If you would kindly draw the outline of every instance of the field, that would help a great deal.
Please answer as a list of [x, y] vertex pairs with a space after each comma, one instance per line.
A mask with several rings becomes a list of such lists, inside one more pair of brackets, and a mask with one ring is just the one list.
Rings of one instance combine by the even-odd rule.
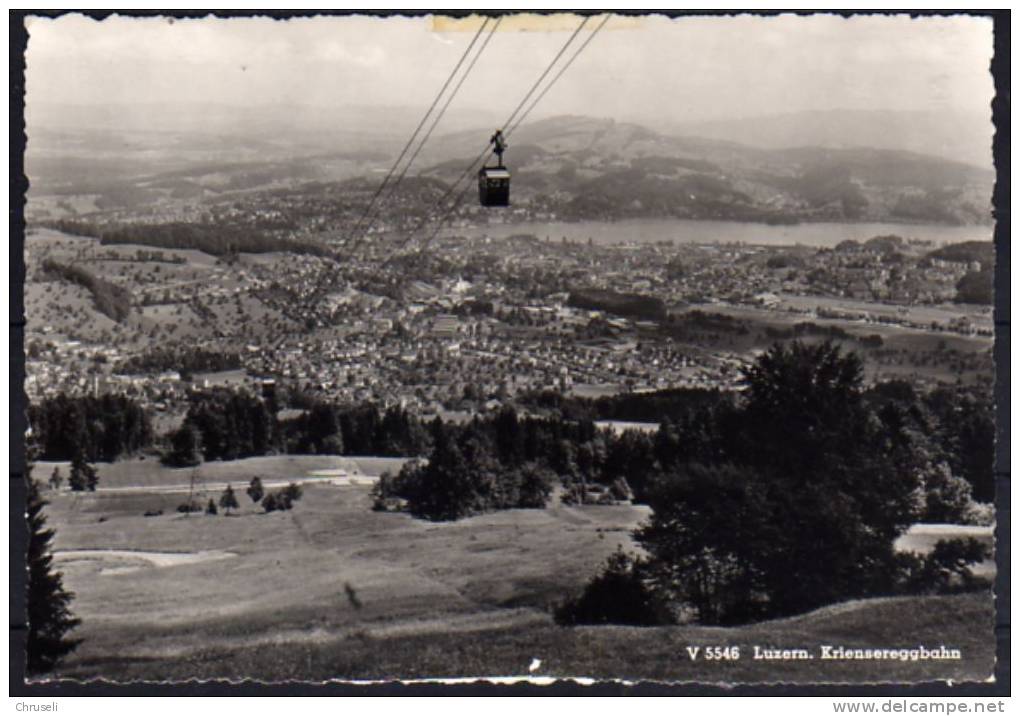
[[[349, 457], [329, 456], [281, 455], [204, 463], [196, 468], [172, 468], [161, 465], [156, 458], [138, 458], [97, 465], [100, 480], [98, 489], [100, 493], [111, 492], [155, 493], [188, 491], [193, 475], [196, 484], [207, 489], [222, 489], [227, 484], [246, 485], [257, 475], [265, 485], [286, 484], [293, 481], [303, 483], [342, 482], [341, 477], [362, 484], [371, 484], [385, 471], [398, 472], [406, 460], [401, 458], [365, 456]], [[70, 469], [70, 462], [41, 461], [36, 463], [35, 472], [37, 478], [48, 478], [56, 467], [66, 479]]]
[[[204, 465], [206, 483], [233, 481], [242, 508], [232, 516], [180, 515], [173, 510], [182, 497], [159, 488], [187, 481], [189, 471], [168, 470], [147, 461], [100, 467], [101, 490], [93, 494], [47, 493], [49, 522], [57, 530], [55, 561], [76, 596], [73, 609], [83, 622], [76, 634], [85, 641], [61, 668], [60, 676], [126, 681], [201, 678], [308, 680], [524, 675], [533, 657], [542, 660], [536, 675], [669, 680], [740, 681], [811, 680], [839, 681], [985, 678], [993, 668], [992, 602], [987, 594], [870, 600], [834, 606], [796, 618], [734, 628], [687, 626], [652, 628], [603, 627], [563, 628], [552, 623], [550, 608], [578, 590], [618, 546], [631, 547], [630, 530], [648, 514], [639, 506], [555, 507], [488, 514], [451, 523], [429, 523], [401, 514], [372, 512], [369, 484], [314, 482], [315, 474], [352, 470], [366, 477], [392, 467], [385, 459], [286, 456]], [[963, 652], [961, 661], [925, 662], [762, 661], [751, 659], [753, 646], [817, 649], [821, 645], [956, 648]], [[240, 489], [254, 470], [268, 482], [304, 478], [304, 496], [291, 512], [261, 513]], [[724, 663], [688, 660], [685, 646], [740, 645], [742, 660]], [[38, 465], [36, 476], [46, 477], [52, 465]], [[163, 509], [162, 516], [144, 517], [143, 512]]]

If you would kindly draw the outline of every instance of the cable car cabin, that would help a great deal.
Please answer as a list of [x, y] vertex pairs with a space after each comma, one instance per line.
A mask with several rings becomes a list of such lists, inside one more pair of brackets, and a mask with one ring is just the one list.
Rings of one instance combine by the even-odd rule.
[[510, 171], [503, 167], [483, 167], [478, 173], [480, 205], [488, 207], [502, 207], [509, 206], [510, 180]]

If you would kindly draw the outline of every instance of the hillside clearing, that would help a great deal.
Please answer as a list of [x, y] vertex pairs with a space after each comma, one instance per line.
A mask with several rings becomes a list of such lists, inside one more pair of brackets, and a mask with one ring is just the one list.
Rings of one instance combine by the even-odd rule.
[[[992, 668], [992, 603], [987, 594], [871, 600], [838, 605], [792, 619], [726, 629], [691, 626], [653, 628], [603, 627], [562, 628], [552, 624], [551, 607], [579, 590], [617, 546], [633, 549], [629, 531], [647, 515], [647, 509], [630, 506], [590, 506], [496, 512], [449, 523], [431, 523], [400, 514], [372, 512], [368, 486], [309, 485], [292, 512], [265, 514], [238, 489], [239, 513], [233, 516], [181, 515], [173, 510], [181, 496], [153, 494], [48, 494], [50, 522], [57, 530], [55, 546], [67, 586], [76, 592], [75, 611], [84, 620], [76, 635], [86, 640], [61, 669], [63, 677], [112, 679], [255, 678], [264, 680], [508, 675], [525, 673], [531, 657], [542, 659], [541, 675], [713, 681], [824, 680], [841, 681], [985, 678]], [[960, 648], [964, 655], [959, 662], [761, 662], [749, 658], [753, 645], [816, 649], [822, 644]], [[685, 645], [739, 645], [746, 657], [735, 663], [692, 662], [685, 655]], [[328, 469], [332, 459], [320, 456], [299, 459], [302, 469]], [[289, 456], [262, 459], [265, 475], [275, 459], [281, 471]], [[144, 517], [143, 511], [164, 509], [163, 515]]]

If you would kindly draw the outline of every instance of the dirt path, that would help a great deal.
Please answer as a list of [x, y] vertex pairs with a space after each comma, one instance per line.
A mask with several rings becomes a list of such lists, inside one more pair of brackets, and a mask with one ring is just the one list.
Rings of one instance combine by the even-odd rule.
[[[321, 477], [313, 476], [296, 477], [292, 479], [262, 480], [263, 488], [275, 488], [284, 487], [291, 483], [307, 485], [360, 486], [370, 486], [378, 482], [378, 477], [362, 475], [351, 475], [344, 477]], [[177, 494], [188, 493], [192, 488], [189, 482], [150, 486], [97, 487], [95, 493], [100, 494]], [[243, 483], [237, 480], [218, 482], [197, 482], [194, 486], [195, 491], [222, 491], [229, 485], [238, 485]]]

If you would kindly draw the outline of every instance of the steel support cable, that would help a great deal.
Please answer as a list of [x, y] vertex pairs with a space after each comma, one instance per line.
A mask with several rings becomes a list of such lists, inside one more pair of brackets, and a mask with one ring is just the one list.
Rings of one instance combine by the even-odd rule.
[[369, 204], [355, 228], [354, 237], [360, 236], [361, 227], [374, 206], [376, 201], [386, 186], [422, 128], [437, 105], [482, 32], [490, 18], [486, 18], [453, 69], [429, 108], [410, 137], [383, 181], [374, 194]]
[[505, 132], [518, 113], [524, 106], [533, 93], [534, 93], [548, 74], [563, 55], [569, 46], [574, 40], [588, 21], [589, 17], [585, 16], [579, 25], [560, 49], [556, 55], [533, 85], [514, 111], [503, 125], [501, 129]]
[[[355, 227], [353, 243], [350, 247], [343, 245], [343, 251], [348, 254], [360, 244], [362, 237], [360, 229], [376, 202], [419, 133], [468, 56], [490, 20], [486, 17], [441, 88], [428, 110], [424, 115], [382, 183], [377, 189], [368, 206]], [[314, 288], [301, 305], [305, 308], [318, 301], [328, 281], [332, 279], [332, 272], [326, 271], [318, 279]], [[334, 251], [332, 257], [337, 260], [340, 256], [339, 252]]]
[[[586, 24], [589, 18], [585, 16], [581, 22], [557, 53], [502, 126], [502, 130], [506, 130], [568, 48]], [[492, 153], [488, 146], [481, 152], [447, 190], [436, 204], [442, 204], [456, 189], [457, 185], [473, 172], [479, 161], [487, 161]], [[419, 253], [433, 240], [439, 229], [448, 219], [452, 211], [456, 209], [470, 185], [469, 183], [461, 192], [455, 201], [443, 215], [437, 229], [425, 243]], [[402, 243], [400, 249], [404, 248], [424, 226], [428, 221], [427, 214]]]
[[[612, 15], [607, 14], [600, 24], [594, 29], [589, 37], [584, 41], [527, 109], [505, 133], [508, 138], [526, 118], [549, 90], [553, 86], [587, 46], [598, 32], [605, 26]], [[419, 252], [423, 252], [436, 237], [441, 229], [462, 201], [470, 185], [469, 183], [460, 193], [455, 201], [444, 215], [433, 232], [422, 246]], [[584, 25], [588, 18], [586, 18], [564, 46], [539, 80], [540, 82], [563, 53], [566, 48]], [[527, 96], [514, 113], [514, 115], [527, 100]], [[487, 149], [489, 153], [485, 160], [492, 156], [492, 151]], [[463, 180], [463, 176], [457, 181]], [[511, 124], [508, 119], [507, 125]]]
[[561, 68], [558, 72], [523, 114], [506, 133], [507, 139], [511, 135], [555, 84], [581, 53], [607, 23], [612, 16], [608, 13], [605, 17]]
[[[473, 172], [477, 164], [484, 159], [486, 162], [491, 154], [491, 149], [487, 146], [467, 167], [457, 179], [451, 183], [444, 193], [436, 203], [441, 205], [452, 195], [456, 188], [464, 178]], [[401, 243], [399, 250], [403, 250], [407, 245], [430, 220], [427, 212]], [[392, 258], [387, 262], [392, 261]]]
[[[368, 234], [386, 203], [393, 195], [412, 165], [414, 161], [422, 150], [473, 68], [491, 40], [502, 19], [500, 16], [493, 25], [478, 51], [474, 56], [439, 112], [434, 118], [428, 130], [419, 143], [398, 177], [390, 186], [389, 192], [379, 203], [368, 225], [360, 235], [360, 239], [355, 241], [354, 248]], [[490, 18], [486, 18], [486, 24]]]

